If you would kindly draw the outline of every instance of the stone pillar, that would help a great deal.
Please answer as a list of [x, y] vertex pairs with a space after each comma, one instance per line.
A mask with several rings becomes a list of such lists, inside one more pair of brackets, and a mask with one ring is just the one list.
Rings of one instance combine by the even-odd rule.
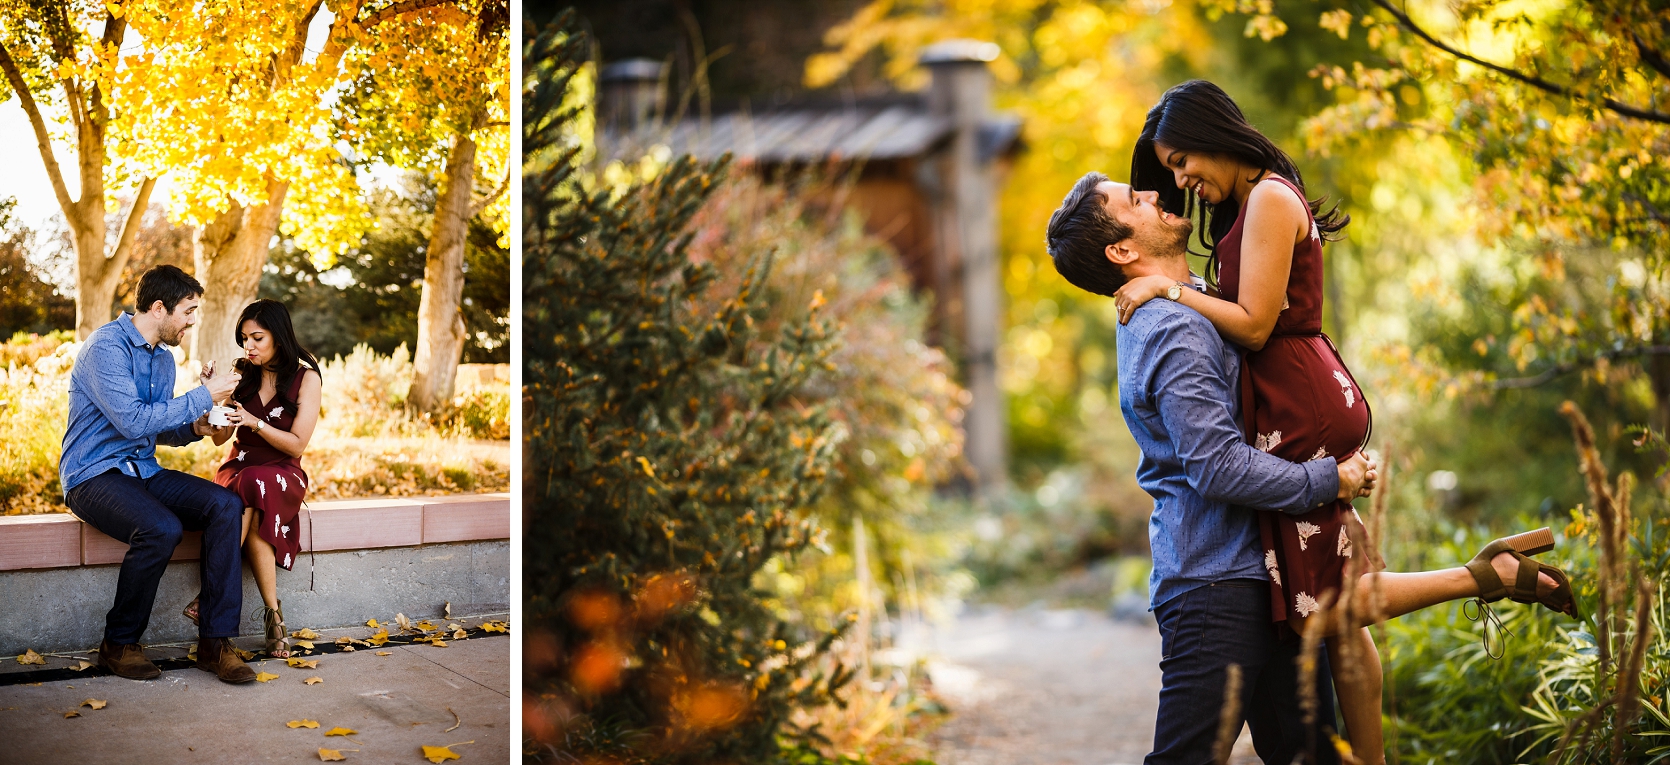
[[961, 343], [965, 381], [972, 395], [966, 418], [966, 455], [977, 476], [977, 495], [986, 497], [1003, 488], [1007, 478], [1007, 440], [1006, 405], [998, 384], [995, 353], [1000, 339], [1003, 306], [997, 247], [997, 217], [995, 167], [981, 153], [980, 129], [990, 116], [990, 74], [988, 65], [1000, 52], [995, 44], [971, 40], [954, 40], [934, 44], [924, 51], [919, 61], [930, 69], [932, 82], [929, 93], [929, 111], [950, 121], [954, 130], [944, 191], [955, 221], [956, 242], [945, 242], [940, 255], [956, 252], [960, 285]]

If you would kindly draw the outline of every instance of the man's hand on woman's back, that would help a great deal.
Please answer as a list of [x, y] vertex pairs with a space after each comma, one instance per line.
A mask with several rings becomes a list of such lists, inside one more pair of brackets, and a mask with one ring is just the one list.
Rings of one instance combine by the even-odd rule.
[[1337, 498], [1348, 502], [1359, 497], [1367, 497], [1372, 493], [1377, 476], [1377, 463], [1365, 456], [1361, 451], [1338, 463], [1339, 487]]

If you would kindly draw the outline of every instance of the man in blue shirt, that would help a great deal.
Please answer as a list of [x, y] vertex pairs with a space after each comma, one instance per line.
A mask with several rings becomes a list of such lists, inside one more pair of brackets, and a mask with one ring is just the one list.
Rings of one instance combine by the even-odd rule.
[[[1265, 763], [1291, 763], [1299, 752], [1327, 738], [1305, 729], [1298, 708], [1295, 663], [1298, 641], [1279, 637], [1269, 610], [1269, 577], [1263, 563], [1254, 509], [1300, 512], [1337, 498], [1364, 496], [1372, 482], [1373, 464], [1358, 456], [1341, 463], [1330, 457], [1296, 465], [1248, 446], [1237, 426], [1239, 357], [1203, 316], [1173, 300], [1151, 300], [1117, 329], [1119, 394], [1124, 418], [1142, 452], [1136, 479], [1156, 501], [1149, 525], [1153, 570], [1150, 580], [1151, 604], [1162, 635], [1162, 686], [1154, 747], [1145, 764], [1211, 762], [1229, 663], [1242, 669], [1241, 711], [1252, 731], [1255, 748]], [[1056, 268], [1071, 284], [1109, 297], [1130, 278], [1157, 273], [1175, 280], [1178, 289], [1194, 288], [1185, 255], [1191, 223], [1161, 210], [1154, 192], [1137, 192], [1096, 172], [1082, 177], [1049, 222], [1047, 240]], [[1319, 683], [1320, 720], [1332, 721], [1333, 696], [1325, 680]], [[1315, 746], [1315, 763], [1338, 762], [1332, 746]], [[1317, 677], [1329, 677], [1324, 653]]]
[[231, 394], [240, 376], [226, 369], [180, 397], [174, 397], [175, 361], [165, 346], [178, 346], [196, 321], [202, 286], [179, 268], [164, 265], [144, 273], [137, 288], [137, 314], [125, 314], [94, 331], [80, 351], [70, 381], [68, 422], [60, 465], [60, 477], [70, 511], [96, 529], [129, 545], [118, 576], [114, 605], [108, 613], [98, 662], [121, 678], [154, 679], [161, 671], [145, 657], [139, 642], [148, 624], [160, 580], [185, 530], [202, 530], [198, 666], [231, 683], [251, 682], [256, 675], [238, 656], [228, 640], [238, 634], [242, 589], [240, 548], [244, 505], [235, 493], [202, 478], [161, 468], [154, 455], [157, 442], [179, 447], [216, 432], [206, 419], [211, 407]]

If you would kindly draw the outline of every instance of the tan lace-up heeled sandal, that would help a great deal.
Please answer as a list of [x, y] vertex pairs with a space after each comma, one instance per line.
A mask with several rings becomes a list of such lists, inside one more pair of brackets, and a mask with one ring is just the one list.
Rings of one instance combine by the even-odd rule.
[[[1495, 653], [1490, 650], [1490, 625], [1494, 625], [1500, 632], [1511, 634], [1487, 604], [1506, 598], [1520, 603], [1537, 604], [1579, 620], [1583, 618], [1577, 605], [1569, 578], [1561, 569], [1532, 559], [1527, 556], [1553, 550], [1554, 541], [1551, 529], [1544, 528], [1494, 540], [1465, 565], [1480, 589], [1480, 595], [1468, 602], [1477, 609], [1476, 613], [1465, 613], [1469, 619], [1477, 621], [1483, 619], [1486, 623], [1485, 644], [1487, 655], [1500, 659], [1500, 645]], [[1510, 553], [1518, 563], [1513, 583], [1504, 582], [1497, 574], [1491, 561], [1502, 553]], [[1544, 573], [1556, 582], [1556, 587], [1546, 595], [1538, 597], [1538, 575]]]
[[268, 654], [274, 658], [287, 658], [291, 655], [287, 630], [287, 626], [284, 621], [282, 611], [282, 601], [277, 609], [269, 608], [263, 605], [256, 610], [254, 616], [263, 621], [266, 644], [265, 649]]

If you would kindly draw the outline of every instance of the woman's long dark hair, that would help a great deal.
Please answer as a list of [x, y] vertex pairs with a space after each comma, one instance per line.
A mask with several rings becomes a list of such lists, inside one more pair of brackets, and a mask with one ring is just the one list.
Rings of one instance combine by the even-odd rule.
[[[1173, 214], [1193, 218], [1208, 253], [1207, 280], [1217, 283], [1216, 243], [1229, 232], [1239, 214], [1240, 202], [1232, 195], [1214, 205], [1196, 205], [1194, 196], [1186, 190], [1177, 188], [1172, 170], [1161, 163], [1155, 152], [1156, 142], [1184, 152], [1225, 155], [1262, 170], [1269, 170], [1294, 183], [1304, 195], [1304, 181], [1291, 158], [1248, 122], [1236, 103], [1218, 86], [1206, 80], [1192, 80], [1170, 88], [1148, 113], [1142, 132], [1136, 142], [1131, 167], [1131, 185], [1136, 189], [1157, 191], [1162, 207]], [[1323, 241], [1335, 241], [1351, 219], [1336, 206], [1324, 211], [1327, 197], [1307, 201]]]
[[[296, 392], [289, 389], [303, 363], [320, 374], [320, 367], [316, 357], [299, 343], [294, 332], [290, 315], [286, 307], [280, 301], [261, 299], [250, 304], [244, 309], [235, 326], [236, 341], [241, 349], [246, 336], [243, 331], [244, 323], [252, 320], [269, 333], [274, 345], [274, 358], [269, 366], [276, 374], [276, 399], [293, 408], [298, 405]], [[246, 357], [238, 359], [234, 367], [242, 376], [233, 393], [233, 399], [242, 401], [258, 393], [262, 378], [261, 372]]]

